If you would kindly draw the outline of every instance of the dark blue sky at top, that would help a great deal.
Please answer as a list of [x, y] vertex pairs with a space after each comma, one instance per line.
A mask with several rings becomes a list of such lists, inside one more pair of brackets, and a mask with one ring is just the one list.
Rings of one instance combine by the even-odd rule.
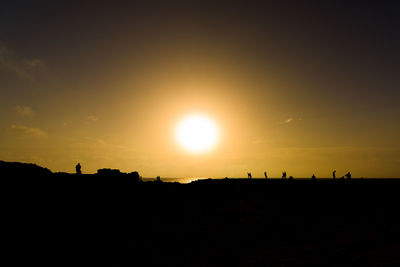
[[[309, 77], [317, 83], [334, 82], [325, 88], [327, 94], [333, 94], [352, 91], [353, 102], [362, 101], [370, 105], [378, 102], [377, 107], [388, 106], [396, 106], [399, 97], [400, 43], [400, 5], [398, 1], [225, 1], [157, 1], [2, 1], [0, 12], [0, 40], [22, 58], [40, 58], [53, 68], [69, 77], [79, 79], [83, 68], [107, 68], [130, 59], [126, 54], [141, 56], [175, 40], [198, 43], [206, 42], [216, 45], [220, 42], [229, 44], [234, 51], [240, 51], [240, 58], [251, 63], [262, 72], [265, 62], [277, 63], [277, 73], [296, 73], [298, 77]], [[311, 88], [309, 94], [315, 93]]]

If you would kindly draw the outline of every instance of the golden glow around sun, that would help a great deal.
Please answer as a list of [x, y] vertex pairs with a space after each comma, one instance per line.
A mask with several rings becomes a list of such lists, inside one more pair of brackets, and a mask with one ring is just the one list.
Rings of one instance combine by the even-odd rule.
[[176, 129], [176, 138], [179, 144], [185, 149], [191, 152], [203, 152], [207, 151], [211, 149], [217, 144], [218, 138], [219, 133], [216, 124], [209, 118], [205, 116], [201, 115], [190, 115], [181, 120], [178, 125]]

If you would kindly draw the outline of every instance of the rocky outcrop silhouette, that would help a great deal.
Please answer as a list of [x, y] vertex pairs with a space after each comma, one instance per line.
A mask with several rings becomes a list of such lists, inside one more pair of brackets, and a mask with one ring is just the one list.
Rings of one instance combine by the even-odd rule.
[[118, 176], [124, 174], [122, 173], [121, 173], [119, 169], [112, 169], [108, 168], [104, 168], [102, 169], [98, 169], [97, 171], [97, 175], [108, 176]]

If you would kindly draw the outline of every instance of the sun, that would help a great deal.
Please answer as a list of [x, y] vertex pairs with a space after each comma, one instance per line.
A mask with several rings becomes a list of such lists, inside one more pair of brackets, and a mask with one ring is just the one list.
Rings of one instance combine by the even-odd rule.
[[191, 152], [198, 153], [208, 151], [215, 147], [218, 140], [219, 134], [218, 129], [216, 125], [211, 119], [206, 116], [202, 115], [189, 115], [180, 121], [176, 129], [176, 138], [179, 144], [185, 149]]

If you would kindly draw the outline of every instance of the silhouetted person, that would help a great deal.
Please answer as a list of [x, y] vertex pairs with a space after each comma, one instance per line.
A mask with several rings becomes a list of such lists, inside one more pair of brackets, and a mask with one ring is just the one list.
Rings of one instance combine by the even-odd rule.
[[282, 179], [286, 179], [287, 173], [286, 175], [286, 171], [285, 170], [282, 174]]
[[345, 176], [347, 180], [351, 180], [351, 174], [349, 171]]
[[316, 180], [316, 177], [314, 173], [312, 176], [312, 180]]
[[157, 182], [161, 182], [161, 180], [160, 176], [157, 176], [156, 180]]
[[336, 179], [336, 170], [334, 170], [332, 174], [333, 179]]
[[265, 179], [268, 179], [267, 172], [264, 172]]
[[248, 173], [248, 178], [251, 179], [252, 179], [252, 174], [250, 173]]
[[81, 167], [80, 163], [78, 163], [75, 168], [76, 168], [76, 173], [77, 175], [81, 175]]

